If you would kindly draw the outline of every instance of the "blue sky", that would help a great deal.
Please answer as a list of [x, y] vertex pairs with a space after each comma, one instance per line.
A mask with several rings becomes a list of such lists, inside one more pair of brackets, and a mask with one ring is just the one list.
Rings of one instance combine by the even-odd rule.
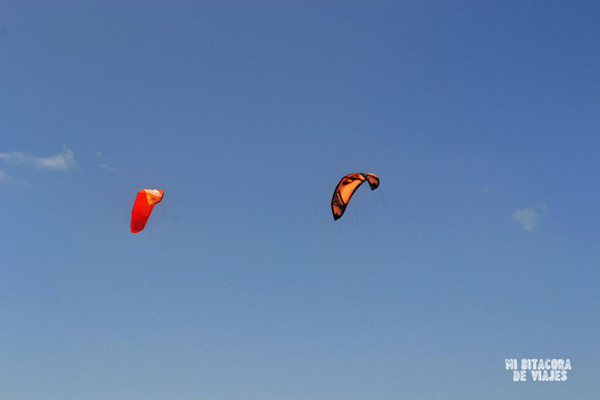
[[[431, 1], [407, 2], [227, 2], [7, 1], [0, 3], [0, 171], [0, 396], [4, 399], [416, 399], [597, 398], [600, 339], [598, 178], [600, 71], [600, 5], [592, 1], [555, 2]], [[570, 358], [573, 369], [564, 383], [513, 383], [504, 358]], [[360, 187], [341, 220], [334, 223], [329, 205], [333, 189], [343, 174], [357, 171], [374, 172], [382, 179], [378, 190]], [[142, 188], [160, 188], [166, 192], [143, 233], [131, 235], [128, 224], [135, 195]]]

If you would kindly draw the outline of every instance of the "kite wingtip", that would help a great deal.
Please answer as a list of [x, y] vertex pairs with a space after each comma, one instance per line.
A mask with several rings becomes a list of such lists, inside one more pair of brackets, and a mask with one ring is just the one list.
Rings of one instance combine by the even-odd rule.
[[145, 228], [143, 227], [138, 226], [140, 225], [131, 224], [130, 229], [132, 234], [138, 233], [142, 231]]

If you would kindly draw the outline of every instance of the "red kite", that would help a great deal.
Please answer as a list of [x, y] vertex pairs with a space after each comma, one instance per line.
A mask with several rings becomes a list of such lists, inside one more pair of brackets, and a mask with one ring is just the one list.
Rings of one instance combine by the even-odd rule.
[[159, 189], [143, 189], [138, 192], [132, 211], [131, 226], [131, 232], [136, 233], [143, 230], [155, 204], [158, 204], [162, 199], [164, 191]]
[[368, 181], [372, 191], [375, 190], [379, 185], [379, 179], [375, 174], [369, 173], [353, 173], [343, 177], [337, 186], [334, 192], [331, 204], [334, 220], [339, 219], [343, 214], [349, 201], [356, 190], [363, 182]]

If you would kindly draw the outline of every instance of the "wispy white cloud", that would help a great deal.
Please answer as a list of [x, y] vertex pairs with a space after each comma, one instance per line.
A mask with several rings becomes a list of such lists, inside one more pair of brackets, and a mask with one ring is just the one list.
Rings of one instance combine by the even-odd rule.
[[[535, 208], [531, 207], [526, 208], [516, 209], [512, 214], [512, 220], [518, 222], [521, 226], [523, 230], [528, 231], [534, 231], [538, 217], [538, 213]], [[540, 206], [544, 208], [546, 206]]]
[[101, 162], [100, 160], [102, 157], [101, 153], [98, 152], [96, 155], [96, 165], [100, 168], [102, 168], [108, 170], [112, 172], [117, 172], [117, 168], [115, 167]]
[[39, 169], [47, 170], [64, 171], [74, 169], [78, 166], [75, 161], [74, 152], [65, 147], [62, 153], [46, 157], [39, 157], [26, 153], [17, 151], [5, 153], [0, 153], [0, 160], [10, 164], [17, 164], [29, 166]]
[[7, 176], [6, 172], [5, 172], [2, 170], [0, 170], [0, 182], [6, 182], [8, 180], [8, 176]]
[[112, 172], [117, 172], [117, 168], [114, 167], [106, 164], [100, 163], [96, 165], [100, 168], [102, 168], [108, 170]]

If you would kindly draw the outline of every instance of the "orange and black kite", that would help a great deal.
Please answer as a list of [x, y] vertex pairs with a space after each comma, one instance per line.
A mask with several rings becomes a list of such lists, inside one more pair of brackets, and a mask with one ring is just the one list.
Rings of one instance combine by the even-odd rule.
[[155, 204], [158, 204], [162, 199], [164, 191], [159, 189], [143, 189], [138, 192], [132, 211], [131, 226], [131, 232], [136, 233], [143, 230]]
[[375, 190], [379, 185], [379, 179], [375, 174], [369, 173], [353, 173], [343, 177], [337, 186], [334, 192], [331, 204], [334, 220], [339, 219], [343, 214], [352, 196], [356, 190], [363, 182], [368, 181], [372, 191]]

